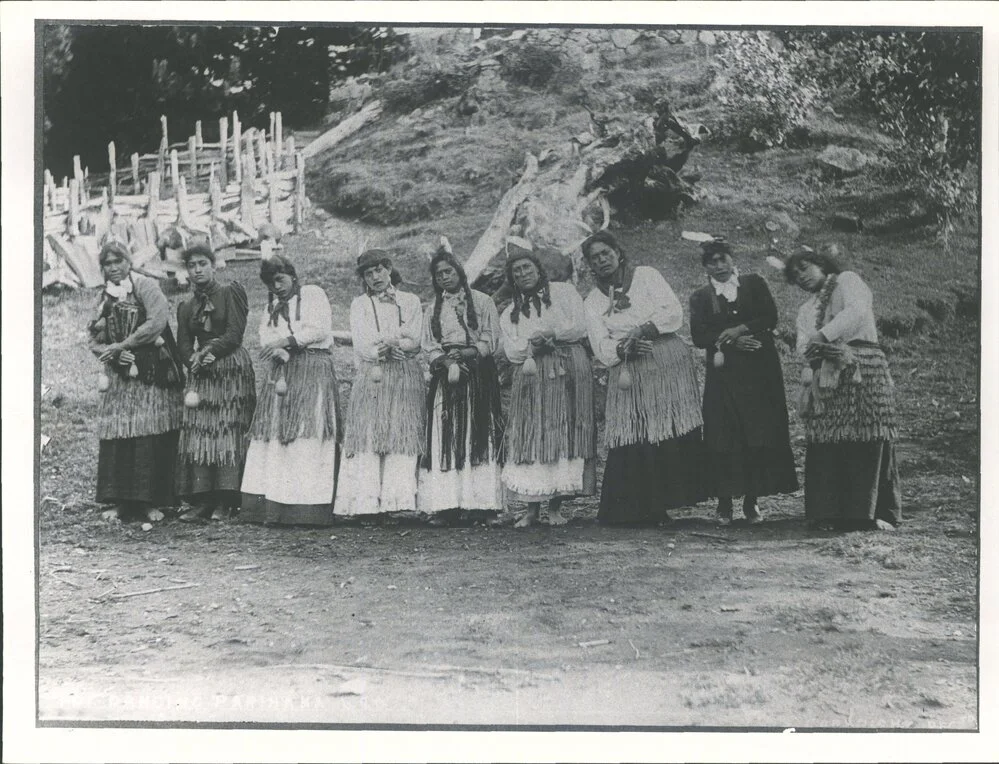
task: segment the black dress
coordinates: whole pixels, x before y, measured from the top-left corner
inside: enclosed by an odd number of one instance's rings
[[[754,274],[739,276],[739,289],[734,303],[715,293],[711,284],[696,291],[690,298],[692,340],[695,346],[706,349],[706,376],[703,400],[704,438],[710,462],[709,485],[713,496],[763,496],[797,491],[798,483],[788,435],[788,412],[781,368],[772,333],[777,323],[777,309],[764,279]],[[723,366],[717,369],[713,361],[718,337],[723,330],[743,323],[763,347],[753,352],[725,349]]]

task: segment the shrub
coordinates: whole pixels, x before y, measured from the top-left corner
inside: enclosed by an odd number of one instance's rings
[[[407,70],[397,79],[389,79],[381,90],[380,95],[387,110],[396,113],[407,113],[434,101],[460,95],[473,83],[474,71],[457,60],[439,59],[431,63],[422,62]]]
[[[548,46],[537,43],[527,43],[511,51],[502,60],[501,71],[502,77],[514,83],[537,89],[545,88],[563,67],[565,62],[558,51]]]
[[[746,146],[781,146],[793,130],[804,125],[819,91],[803,70],[801,54],[787,49],[779,50],[775,41],[766,32],[720,32],[721,46],[714,63],[716,74],[716,98],[722,110],[717,132],[721,137],[735,140]]]

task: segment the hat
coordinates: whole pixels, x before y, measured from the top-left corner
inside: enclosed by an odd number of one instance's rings
[[[358,275],[363,276],[364,271],[379,264],[383,265],[387,268],[392,269],[392,261],[388,251],[377,249],[372,249],[364,252],[358,257],[357,262],[356,271]]]

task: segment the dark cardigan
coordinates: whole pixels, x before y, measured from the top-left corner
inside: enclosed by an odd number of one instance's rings
[[[184,362],[188,363],[195,350],[195,341],[199,350],[208,348],[218,359],[229,355],[241,346],[247,322],[248,304],[246,292],[237,281],[226,285],[218,285],[208,296],[212,308],[210,329],[206,330],[202,323],[195,320],[201,297],[194,295],[178,305],[178,347]]]

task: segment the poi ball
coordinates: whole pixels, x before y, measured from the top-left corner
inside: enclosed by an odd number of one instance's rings
[[[98,379],[97,388],[99,393],[104,393],[108,391],[110,386],[110,379],[107,374],[103,372],[99,374]]]
[[[812,383],[813,375],[813,369],[809,366],[805,366],[801,372],[801,385],[809,385]]]
[[[453,364],[449,367],[448,374],[448,381],[451,385],[456,384],[460,381],[460,369],[457,364]]]
[[[197,408],[200,404],[200,397],[197,391],[193,389],[189,389],[185,395],[184,399],[184,403],[187,408]]]
[[[275,385],[275,393],[280,396],[286,396],[288,389],[287,383],[284,377],[282,375],[277,381]]]
[[[371,372],[371,380],[376,383],[380,383],[383,378],[383,372],[380,363],[375,365]]]
[[[522,368],[522,373],[527,376],[534,376],[538,374],[537,363],[533,357],[528,357],[524,362]]]
[[[617,383],[620,390],[628,390],[632,388],[633,382],[632,374],[627,366],[623,366],[619,374]]]
[[[139,371],[135,363],[132,363],[129,369],[128,374],[131,379],[136,379],[139,375]]]
[[[153,344],[157,347],[162,347],[164,344],[164,340],[162,336],[157,336]]]
[[[713,358],[713,364],[714,368],[718,369],[722,368],[725,364],[725,356],[723,352],[719,350],[714,353]]]

